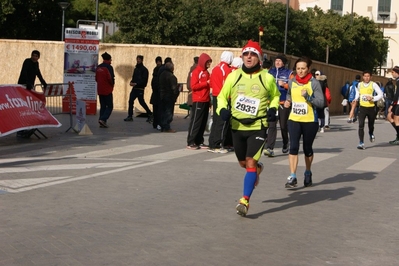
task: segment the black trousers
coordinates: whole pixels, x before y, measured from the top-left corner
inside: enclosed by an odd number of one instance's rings
[[[226,138],[229,133],[231,135],[229,122],[226,122],[222,120],[220,116],[216,113],[217,107],[217,97],[214,96],[212,100],[213,102],[213,111],[211,131],[209,137],[209,148],[213,149],[216,148],[220,148],[224,146],[225,144]]]
[[[278,120],[280,124],[280,128],[283,142],[283,146],[287,146],[287,145],[289,141],[288,126],[287,124],[289,115],[291,111],[291,108],[286,108],[281,104],[280,103],[278,110]],[[277,136],[277,121],[273,122],[268,122],[269,127],[268,128],[268,132],[266,148],[274,149],[275,144]]]
[[[358,118],[359,126],[358,133],[360,142],[364,142],[364,130],[366,116],[368,119],[368,125],[369,133],[370,135],[374,133],[374,124],[376,116],[375,107],[366,107],[360,106],[359,109]]]
[[[188,145],[194,145],[192,144],[198,145],[203,144],[204,140],[204,137],[203,137],[205,130],[209,113],[209,107],[210,103],[208,102],[193,102],[190,115],[190,122],[188,131],[187,142]]]

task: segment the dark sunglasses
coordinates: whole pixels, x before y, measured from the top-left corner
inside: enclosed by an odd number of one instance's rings
[[[248,56],[249,55],[253,56],[257,56],[257,54],[255,52],[247,51],[243,53],[244,56]]]

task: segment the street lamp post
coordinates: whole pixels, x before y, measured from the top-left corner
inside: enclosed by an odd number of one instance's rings
[[[288,25],[289,8],[289,0],[287,0],[286,9],[286,14],[285,29],[284,47],[284,54],[286,54],[287,39]]]
[[[98,22],[99,6],[99,0],[96,0],[96,7],[95,22],[95,29],[98,29]]]
[[[65,17],[65,11],[68,7],[71,4],[68,2],[58,2],[58,5],[61,7],[62,11],[62,36],[61,40],[64,41],[64,32],[65,27],[64,23]]]
[[[264,32],[264,28],[261,26],[259,26],[259,45],[261,48],[261,37],[262,37]]]
[[[388,19],[389,15],[390,14],[380,14],[378,15],[382,18],[383,22],[382,31],[383,35],[383,39],[384,39],[384,35],[385,21],[387,17]],[[381,54],[380,69],[380,76],[382,76],[382,63],[383,59]]]

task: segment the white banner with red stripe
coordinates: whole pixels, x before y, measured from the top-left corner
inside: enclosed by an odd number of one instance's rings
[[[45,94],[27,90],[24,86],[18,85],[0,85],[0,137],[22,130],[49,127],[60,127],[61,123],[45,108],[46,99],[45,101]]]
[[[65,84],[48,84],[46,88],[45,90],[44,88],[44,95],[47,96],[63,96],[63,85]]]

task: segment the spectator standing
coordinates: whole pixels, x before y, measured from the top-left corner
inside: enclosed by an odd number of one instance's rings
[[[385,87],[385,117],[388,121],[388,110],[389,108],[392,104],[394,98],[395,90],[395,86],[394,82],[392,78],[390,78],[386,84]],[[392,73],[393,78],[397,73],[394,70]]]
[[[137,97],[140,104],[146,111],[148,117],[147,122],[150,122],[152,119],[152,112],[148,107],[144,99],[144,91],[146,86],[147,86],[149,75],[148,69],[143,65],[143,61],[144,57],[141,55],[136,56],[136,65],[133,72],[132,78],[130,82],[130,86],[133,86],[129,97],[128,116],[123,121],[133,121],[133,116],[134,102]]]
[[[346,100],[346,105],[343,105],[343,114],[346,115],[347,113],[348,99],[350,83],[351,82],[347,81],[346,82],[341,88],[341,95],[343,96],[343,100]]]
[[[356,98],[356,91],[361,78],[360,75],[356,75],[354,82],[353,80],[350,86],[348,98],[348,101],[350,105],[350,110],[349,117],[347,121],[349,123],[353,123],[357,121],[359,106],[358,102]]]
[[[388,114],[387,118],[388,120],[394,128],[396,132],[396,137],[394,140],[390,141],[389,140],[389,144],[394,145],[399,145],[399,93],[399,66],[395,66],[393,69],[392,74],[395,84],[395,88],[396,90],[391,105],[388,110]]]
[[[95,79],[97,83],[97,92],[99,96],[100,106],[100,114],[98,122],[102,128],[108,128],[107,122],[112,112],[113,108],[113,92],[115,81],[114,69],[111,65],[112,60],[111,55],[106,52],[101,55],[103,59],[103,63],[97,66],[95,75]]]
[[[160,74],[159,81],[159,85],[161,104],[161,131],[168,133],[175,133],[176,130],[171,129],[170,125],[173,120],[174,110],[174,105],[177,98],[179,94],[179,90],[176,76],[173,74],[174,66],[172,62],[165,63],[165,70]]]
[[[324,92],[326,99],[326,104],[323,110],[324,111],[325,123],[325,129],[328,130],[330,129],[330,119],[329,110],[329,106],[332,100],[330,91],[328,87],[327,76],[325,76],[325,87],[326,85],[325,94]]]
[[[297,179],[296,174],[298,163],[298,155],[301,137],[303,142],[303,150],[306,168],[304,175],[304,187],[312,186],[312,175],[311,168],[314,156],[313,149],[313,143],[319,128],[316,108],[324,108],[324,96],[320,84],[312,75],[309,71],[312,61],[306,57],[301,57],[295,62],[296,76],[291,80],[289,80],[289,87],[286,100],[284,104],[285,108],[292,106],[288,121],[288,128],[290,136],[289,167],[291,173],[285,185],[286,188],[293,188],[297,186]]]
[[[151,81],[152,93],[150,100],[150,104],[152,104],[153,108],[153,119],[152,124],[154,129],[157,129],[158,125],[160,125],[160,120],[159,116],[160,110],[160,100],[159,85],[159,81],[158,72],[162,64],[162,57],[158,56],[157,56],[155,60],[156,65],[153,70],[152,79]]]
[[[37,50],[33,50],[31,53],[31,57],[24,60],[18,81],[18,84],[25,85],[27,90],[31,90],[34,89],[34,85],[36,78],[37,77],[38,77],[41,83],[44,87],[44,88],[48,87],[46,82],[42,76],[40,69],[38,60],[40,59],[40,52]]]
[[[229,122],[223,121],[216,111],[217,109],[217,98],[222,88],[227,77],[232,71],[230,65],[233,60],[233,53],[230,51],[223,51],[221,55],[221,59],[220,63],[213,68],[210,77],[210,85],[212,92],[212,104],[213,114],[212,118],[213,120],[209,137],[209,147],[208,151],[215,153],[226,153],[229,151],[224,148],[224,141],[228,133],[230,127]]]
[[[44,89],[48,86],[42,75],[39,66],[40,52],[37,50],[33,50],[31,53],[31,57],[24,60],[20,73],[19,79],[18,80],[18,84],[25,85],[27,90],[31,90],[34,89],[36,77],[38,77]],[[29,138],[37,129],[31,129],[29,130],[21,130],[17,132],[17,137],[25,138]]]
[[[266,132],[268,125],[268,121],[276,121],[276,109],[278,108],[280,95],[273,77],[265,70],[261,69],[262,55],[262,51],[258,43],[249,40],[242,50],[243,65],[241,69],[236,70],[228,76],[222,89],[217,98],[218,102],[218,106],[217,111],[224,121],[231,121],[234,149],[239,165],[246,170],[244,178],[243,195],[236,206],[237,215],[245,216],[248,211],[250,198],[255,187],[259,181],[259,176],[263,169],[263,164],[258,162],[261,156],[266,137]]]
[[[232,71],[236,70],[242,67],[243,63],[243,61],[241,57],[234,57],[232,63],[231,62],[231,67]]]
[[[320,133],[324,133],[325,122],[326,118],[325,108],[328,106],[331,101],[331,95],[329,90],[327,86],[327,77],[324,75],[319,75],[315,78],[320,82],[320,86],[321,86],[324,98],[324,108],[316,108],[319,121],[319,123]]]
[[[192,105],[192,91],[190,81],[191,83],[191,74],[193,70],[197,67],[199,58],[200,57],[196,56],[193,59],[193,64],[190,68],[189,72],[188,73],[186,85],[188,92],[187,101],[187,105],[191,107]]]
[[[379,86],[375,82],[371,81],[372,72],[366,69],[363,73],[363,81],[358,84],[356,91],[356,100],[359,100],[359,112],[358,116],[359,120],[359,126],[358,133],[360,142],[357,148],[363,150],[365,149],[364,140],[364,133],[365,119],[368,118],[368,125],[370,142],[375,142],[374,129],[374,124],[376,116],[375,107],[375,102],[382,98],[383,94]]]
[[[188,131],[187,142],[187,149],[193,149],[191,150],[202,149],[208,149],[208,145],[204,144],[204,134],[206,126],[209,113],[210,103],[210,75],[208,70],[212,62],[211,57],[206,53],[202,53],[199,57],[198,64],[191,74],[190,85],[192,91],[192,95],[193,101],[192,110],[190,116],[190,123]]]
[[[282,153],[288,153],[288,146],[289,140],[287,123],[290,112],[290,107],[285,109],[284,104],[286,98],[288,86],[288,81],[292,76],[292,71],[285,67],[287,63],[287,57],[283,54],[278,54],[274,62],[274,67],[269,70],[269,73],[275,78],[277,86],[280,92],[280,100],[278,110],[278,120],[280,125],[280,129],[283,142]],[[263,153],[269,157],[274,157],[274,148],[277,136],[277,121],[270,121],[269,124],[266,148]]]

